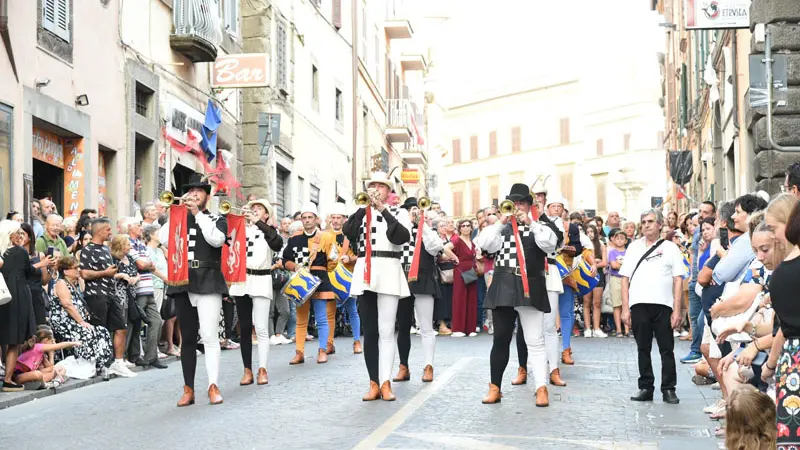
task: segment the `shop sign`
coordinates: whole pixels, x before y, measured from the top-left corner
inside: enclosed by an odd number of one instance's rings
[[[63,154],[67,165],[64,169],[64,190],[65,194],[64,209],[64,217],[74,217],[78,218],[80,213],[84,207],[84,189],[85,185],[84,168],[84,148],[83,139],[65,139],[63,147]]]
[[[403,169],[401,175],[401,179],[403,183],[410,184],[415,184],[419,182],[420,178],[419,169]]]
[[[750,28],[750,20],[749,15],[751,0],[687,0],[686,23],[686,29],[723,29],[746,28]]]
[[[186,144],[186,138],[188,129],[193,129],[198,132],[202,129],[205,118],[204,114],[190,106],[186,103],[174,96],[168,94],[166,97],[166,115],[169,119],[167,125],[167,130],[170,135],[181,143]]]
[[[262,87],[268,85],[269,77],[269,59],[267,53],[253,53],[249,54],[235,54],[219,56],[212,67],[212,87],[219,88],[239,88]]]
[[[99,165],[98,168],[98,216],[102,217],[106,216],[106,194],[107,190],[106,183],[106,164],[104,152],[98,152]]]
[[[60,168],[64,169],[64,149],[61,137],[49,132],[33,127],[33,137],[32,154],[33,158]]]

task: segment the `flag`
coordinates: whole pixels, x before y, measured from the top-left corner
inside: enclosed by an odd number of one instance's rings
[[[208,162],[212,161],[216,158],[217,148],[217,130],[221,123],[220,111],[209,98],[207,105],[203,126],[201,132],[202,138],[201,147],[205,153]]]
[[[167,259],[168,267],[168,278],[166,284],[173,286],[179,286],[188,284],[188,268],[187,209],[186,205],[172,205],[169,209],[169,234]]]
[[[228,232],[228,236],[222,250],[222,269],[223,275],[228,285],[243,283],[246,281],[246,257],[247,249],[245,223],[245,217],[240,215],[227,214]]]

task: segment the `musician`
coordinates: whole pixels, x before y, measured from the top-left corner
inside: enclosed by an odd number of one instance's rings
[[[342,229],[346,216],[345,204],[337,202],[329,216],[330,228],[325,232],[332,235],[331,239],[335,241],[332,246],[328,262],[328,271],[330,277],[340,261],[352,274],[357,258],[350,245],[350,241],[344,236]],[[362,354],[360,318],[357,309],[357,302],[355,296],[350,296],[341,306],[348,313],[353,335],[353,354]],[[327,302],[327,315],[329,324],[335,324],[336,302]],[[329,332],[327,351],[329,355],[335,353],[334,338],[334,332]],[[330,325],[333,330],[336,325]]]
[[[401,264],[402,246],[410,240],[411,223],[406,209],[387,206],[387,200],[391,191],[390,182],[385,174],[376,172],[366,184],[370,194],[370,203],[353,214],[344,225],[344,234],[351,242],[356,243],[358,250],[358,260],[354,268],[350,295],[359,296],[360,315],[364,329],[364,356],[370,380],[370,392],[361,400],[372,401],[381,398],[386,401],[392,401],[396,399],[391,389],[390,377],[394,358],[394,332],[399,299],[410,295],[409,286]]]
[[[402,257],[403,269],[408,277],[411,296],[400,299],[397,314],[397,343],[400,359],[399,371],[392,381],[401,382],[410,380],[408,360],[410,349],[410,331],[415,310],[421,337],[424,357],[423,382],[433,382],[433,363],[435,347],[435,333],[433,327],[434,298],[441,296],[437,275],[436,257],[444,251],[444,244],[437,231],[432,228],[429,219],[425,221],[421,231],[419,227],[420,217],[426,212],[419,209],[417,198],[409,197],[401,207],[410,213],[412,224],[410,240],[403,244]],[[413,265],[416,269],[416,279],[412,280],[414,274],[408,275]],[[456,259],[450,250],[447,250],[449,256]],[[420,244],[419,252],[416,251],[418,240]],[[432,211],[432,217],[439,217]]]
[[[246,259],[246,283],[235,283],[230,286],[230,293],[234,297],[240,324],[242,338],[240,347],[244,368],[244,376],[240,382],[241,386],[253,384],[254,380],[252,369],[252,332],[254,322],[258,345],[259,367],[257,377],[258,386],[268,384],[267,361],[270,343],[269,324],[270,305],[273,298],[271,267],[274,254],[282,249],[283,241],[276,229],[267,223],[272,214],[271,204],[263,199],[255,199],[248,203],[244,212],[248,224],[245,230],[246,245],[237,256]]]
[[[563,350],[561,354],[561,362],[566,365],[573,365],[571,343],[572,331],[575,319],[574,314],[575,295],[576,285],[571,275],[562,280],[559,271],[554,269],[555,274],[558,274],[560,290],[557,297],[558,310],[562,332]],[[562,233],[563,238],[558,244],[558,248],[548,255],[548,261],[553,267],[557,266],[555,260],[560,254],[564,254],[567,259],[572,259],[568,256],[575,251],[566,245],[568,239],[562,216],[567,204],[565,199],[559,195],[553,195],[545,203],[547,217],[558,226]],[[548,274],[548,294],[551,295],[551,286],[555,287],[554,275]],[[548,348],[548,359],[550,354],[550,348]],[[551,360],[551,368],[555,365]]]
[[[334,242],[332,235],[324,233],[318,229],[319,218],[316,206],[308,201],[300,211],[303,227],[303,232],[291,237],[286,246],[283,253],[283,266],[288,270],[297,272],[302,268],[308,269],[311,274],[319,278],[320,284],[310,299],[297,307],[296,326],[296,355],[288,364],[293,365],[304,363],[304,350],[307,333],[309,316],[312,306],[317,327],[319,346],[317,360],[318,365],[327,362],[327,345],[330,326],[327,317],[327,302],[335,301],[335,296],[327,274],[328,255]]]
[[[492,310],[495,331],[490,359],[491,381],[489,392],[483,399],[484,404],[500,403],[502,395],[500,391],[503,373],[508,363],[510,342],[513,334],[516,315],[519,315],[529,354],[529,369],[536,385],[536,406],[544,407],[549,405],[549,397],[546,385],[547,363],[544,345],[544,316],[551,311],[546,289],[544,264],[547,254],[556,249],[557,237],[550,227],[540,222],[533,222],[529,214],[534,201],[526,184],[513,184],[507,199],[514,202],[516,209],[513,215],[503,215],[496,224],[486,227],[477,238],[476,245],[485,251],[497,254],[493,279],[485,300],[485,307]],[[514,235],[511,219],[517,221],[519,236]]]
[[[217,386],[221,351],[218,336],[218,323],[220,311],[222,307],[222,296],[228,294],[226,282],[221,271],[221,249],[227,236],[227,222],[226,217],[212,214],[207,210],[207,204],[210,197],[211,187],[199,174],[194,174],[184,188],[186,193],[183,202],[188,211],[186,237],[188,241],[188,284],[168,287],[167,294],[173,297],[176,307],[179,326],[183,337],[181,347],[181,363],[184,380],[184,392],[178,403],[179,407],[188,406],[194,403],[194,386],[198,329],[205,351],[205,363],[208,379],[208,393],[210,404],[215,405],[223,403],[223,399]],[[169,221],[159,230],[161,242],[167,242],[171,239]]]

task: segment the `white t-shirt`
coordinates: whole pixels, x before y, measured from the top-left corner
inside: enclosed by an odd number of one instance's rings
[[[685,276],[685,268],[682,255],[678,247],[673,242],[665,241],[646,258],[639,266],[630,284],[629,291],[629,306],[641,303],[656,304],[673,307],[673,278]],[[645,244],[645,238],[640,238],[631,243],[626,252],[625,258],[619,272],[622,276],[630,278],[636,266],[648,248]]]

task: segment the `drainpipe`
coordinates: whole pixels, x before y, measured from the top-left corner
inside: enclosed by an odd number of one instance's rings
[[[13,50],[11,43],[8,25],[8,0],[0,0],[0,37],[3,41],[13,73],[17,82],[19,81]]]
[[[738,85],[739,81],[738,74],[738,60],[737,31],[734,28],[732,36],[732,62],[733,82],[732,91],[734,99],[733,110],[733,123],[735,131],[738,133],[740,127],[738,114],[739,112],[739,100],[738,91],[739,93]]]
[[[357,183],[358,147],[358,126],[357,126],[359,114],[358,99],[358,54],[357,50],[358,46],[358,20],[357,2],[353,1],[351,10],[352,44],[351,58],[352,72],[352,102],[353,106],[352,115],[352,148],[351,171],[351,194],[358,192]]]

